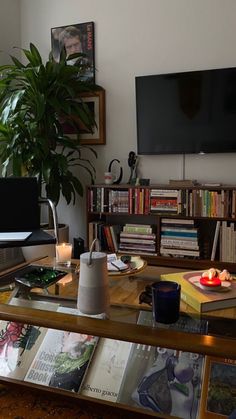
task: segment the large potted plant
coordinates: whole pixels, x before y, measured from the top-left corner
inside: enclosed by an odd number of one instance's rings
[[[0,159],[2,166],[2,177],[11,175],[18,176],[37,176],[40,196],[44,194],[57,205],[61,195],[65,197],[67,204],[75,203],[76,192],[82,197],[83,187],[79,178],[74,174],[75,166],[79,166],[88,172],[92,182],[95,175],[95,169],[89,157],[97,157],[93,149],[81,145],[79,139],[80,123],[92,132],[94,125],[94,119],[87,105],[83,100],[82,93],[98,87],[84,80],[83,75],[86,67],[80,59],[78,65],[69,65],[66,56],[63,50],[58,63],[54,60],[51,52],[48,60],[44,63],[36,46],[31,43],[29,50],[22,49],[25,63],[12,56],[12,65],[0,66]],[[65,123],[74,127],[78,133],[77,138],[72,139],[64,133]],[[84,54],[73,54],[77,56]]]

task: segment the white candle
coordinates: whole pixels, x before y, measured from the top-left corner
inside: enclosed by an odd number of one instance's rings
[[[56,262],[67,264],[65,265],[70,266],[71,262],[72,250],[72,244],[70,243],[62,243],[56,245]]]

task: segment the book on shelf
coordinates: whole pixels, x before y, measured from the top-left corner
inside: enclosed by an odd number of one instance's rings
[[[214,237],[212,248],[211,256],[210,260],[213,261],[215,260],[216,251],[218,243],[220,231],[220,227],[221,223],[222,222],[218,221],[217,220],[216,225]]]
[[[28,369],[47,331],[47,328],[7,321],[0,321],[0,375],[6,377],[15,378],[21,380],[23,380]],[[19,304],[19,298],[12,298],[9,303],[11,305],[20,305],[26,307],[36,308],[44,310],[51,310],[56,311],[58,307],[58,304],[43,302],[38,302],[31,300],[27,300],[21,299]]]
[[[155,244],[156,242],[156,240],[145,238],[135,238],[125,237],[121,236],[120,238],[120,242],[123,243],[129,243],[146,244]]]
[[[204,356],[187,352],[177,351],[171,349],[132,343],[132,346],[129,359],[124,374],[118,398],[118,402],[150,410],[156,413],[161,413],[185,419],[196,419],[198,414],[204,361]],[[138,324],[145,323],[144,318],[139,318]]]
[[[150,191],[150,196],[153,197],[177,197],[179,191],[176,189],[158,189],[152,188]]]
[[[134,238],[140,239],[138,238],[145,239],[156,240],[156,234],[154,233],[146,234],[140,233],[142,234],[136,233],[127,233],[123,231],[121,231],[120,234],[120,238]]]
[[[152,229],[151,225],[133,224],[126,224],[123,228],[123,232],[128,233],[148,234],[152,234]]]
[[[124,373],[130,353],[132,343],[106,338],[100,338],[95,351],[87,373],[83,382],[81,390],[82,395],[93,397],[100,399],[116,402]]]
[[[187,240],[171,239],[161,238],[161,247],[165,248],[169,248],[186,249],[199,250],[198,240]]]
[[[175,248],[165,247],[161,246],[160,249],[160,254],[164,256],[173,255],[182,255],[189,256],[200,257],[200,251],[198,250],[191,249],[191,250],[183,248],[183,246],[181,249]]]
[[[48,329],[40,346],[25,376],[24,381],[71,391],[78,392],[92,356],[98,340],[95,336],[84,334],[69,332],[61,330]],[[58,311],[71,314],[78,315],[78,310],[64,307],[60,307]]]
[[[156,248],[156,246],[152,244],[146,244],[148,245],[142,244],[135,243],[137,244],[129,243],[120,243],[119,248],[119,250],[129,250],[146,251],[155,252]]]
[[[236,360],[225,358],[218,358],[210,356],[206,356],[205,367],[200,408],[200,419],[221,419],[236,418]]]
[[[175,226],[182,225],[189,225],[193,226],[195,224],[195,220],[190,219],[186,219],[168,218],[162,218],[161,221],[162,225],[177,225]]]
[[[181,285],[181,299],[192,307],[199,312],[206,312],[221,309],[235,307],[236,303],[236,281],[234,280],[230,283],[230,287],[222,286],[222,289],[217,291],[211,291],[203,290],[200,285],[200,278],[203,272],[204,271],[189,271],[191,272],[186,272],[170,274],[161,274],[161,280],[168,280],[176,282]]]
[[[176,229],[177,230],[165,231],[161,231],[162,236],[171,237],[175,237],[184,238],[186,237],[193,238],[198,236],[198,232],[196,231],[188,230],[181,232],[183,231],[179,231]]]

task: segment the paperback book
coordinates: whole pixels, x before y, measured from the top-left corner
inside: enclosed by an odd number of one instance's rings
[[[105,338],[100,338],[84,381],[82,387],[81,394],[84,395],[113,402],[117,401],[118,394],[121,384],[122,379],[127,363],[132,344],[129,342],[122,341]]]
[[[69,332],[60,330],[48,329],[42,342],[29,368],[25,377],[25,381],[42,385],[49,386],[71,391],[78,392],[84,376],[90,361],[98,339],[97,337],[91,335]],[[78,315],[78,310],[66,309],[63,307],[60,311]]]

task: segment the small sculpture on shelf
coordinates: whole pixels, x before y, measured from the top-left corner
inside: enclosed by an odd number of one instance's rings
[[[114,176],[114,180],[111,182],[114,184],[119,184],[121,182],[123,175],[123,168],[120,166],[120,170],[119,174],[120,175]],[[108,172],[111,173],[112,173],[112,166],[114,162],[116,162],[120,165],[120,160],[116,159],[114,159],[109,163]]]
[[[138,157],[135,153],[134,151],[130,151],[129,153],[128,160],[128,165],[130,168],[130,175],[128,183],[131,184],[136,184],[137,176]]]

